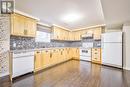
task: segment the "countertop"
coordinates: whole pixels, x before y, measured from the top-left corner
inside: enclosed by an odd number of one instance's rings
[[[26,52],[33,51],[46,50],[58,49],[67,48],[81,48],[79,47],[51,47],[49,48],[41,48],[29,49],[24,49],[14,50],[10,50],[11,53],[15,53]]]

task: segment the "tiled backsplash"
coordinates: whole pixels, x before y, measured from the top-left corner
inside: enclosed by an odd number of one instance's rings
[[[35,38],[27,37],[21,37],[15,36],[11,36],[10,43],[10,49],[13,50],[20,50],[27,49],[42,48],[57,47],[81,47],[82,46],[82,42],[94,42],[94,44],[95,42],[94,47],[101,47],[98,45],[102,44],[100,43],[101,41],[87,40],[78,41],[74,42],[62,41],[52,41],[47,43],[41,42],[35,42]]]
[[[73,46],[74,44],[72,46],[72,43],[71,42],[63,41],[51,41],[50,43],[48,42],[49,43],[39,42],[35,42],[35,38],[25,37],[11,36],[10,43],[10,49],[13,50],[27,49],[42,48],[57,47],[69,47]],[[76,46],[80,46],[76,44],[80,44],[79,43],[75,43],[75,47]]]

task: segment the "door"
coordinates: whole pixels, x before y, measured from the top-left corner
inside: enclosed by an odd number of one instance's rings
[[[120,43],[105,43],[103,44],[102,53],[102,61],[104,64],[108,64],[122,66],[122,44]]]

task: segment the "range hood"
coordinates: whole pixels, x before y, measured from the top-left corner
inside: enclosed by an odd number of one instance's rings
[[[93,38],[93,32],[88,32],[84,34],[83,33],[82,38]]]

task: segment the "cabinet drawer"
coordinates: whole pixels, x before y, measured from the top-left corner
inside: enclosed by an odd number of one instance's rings
[[[92,60],[97,61],[101,61],[101,58],[99,57],[93,57]]]
[[[92,52],[100,52],[102,50],[99,48],[94,48],[93,47]]]

